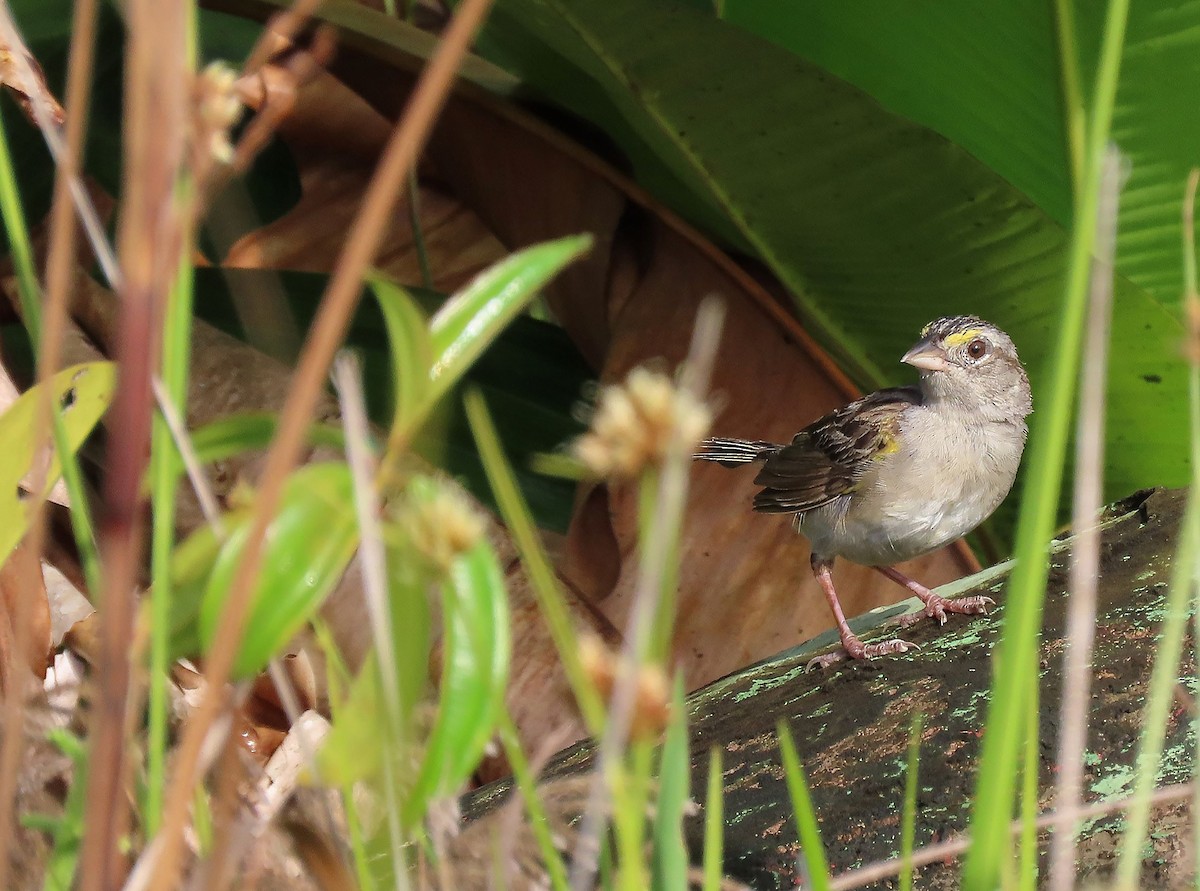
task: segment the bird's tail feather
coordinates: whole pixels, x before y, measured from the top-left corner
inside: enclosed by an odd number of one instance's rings
[[[693,455],[693,459],[717,462],[728,467],[760,461],[764,461],[782,448],[779,444],[763,441],[755,441],[727,438],[710,438],[701,442],[697,452]]]

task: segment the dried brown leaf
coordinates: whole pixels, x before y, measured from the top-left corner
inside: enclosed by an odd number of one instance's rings
[[[0,618],[0,696],[24,695],[31,687],[31,682],[40,682],[52,660],[50,609],[38,556],[26,542],[21,542],[0,568],[0,603],[3,609]]]

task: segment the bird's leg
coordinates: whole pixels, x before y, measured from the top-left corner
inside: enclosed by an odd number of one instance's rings
[[[849,659],[871,659],[879,656],[905,652],[910,649],[918,649],[916,645],[900,639],[893,639],[877,643],[865,644],[855,635],[848,625],[833,583],[831,571],[832,561],[818,558],[814,555],[811,559],[812,570],[822,588],[836,621],[842,646],[840,650],[815,657],[807,663],[806,670],[821,668]]]
[[[988,606],[994,605],[994,601],[988,596],[975,596],[946,599],[890,566],[873,567],[883,575],[901,585],[917,596],[925,605],[924,615],[933,618],[941,624],[946,623],[946,613],[969,614],[986,614]],[[920,618],[918,613],[901,620],[902,625],[912,624]]]

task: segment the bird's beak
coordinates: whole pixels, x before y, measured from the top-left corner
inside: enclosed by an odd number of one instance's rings
[[[924,371],[945,371],[949,366],[945,350],[930,341],[922,341],[913,347],[903,356],[901,361]]]

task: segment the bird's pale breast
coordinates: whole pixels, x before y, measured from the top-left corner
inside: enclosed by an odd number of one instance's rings
[[[904,445],[896,452],[879,459],[878,467],[867,473],[854,492],[798,518],[797,527],[810,539],[815,554],[827,557],[840,556],[862,565],[888,565],[910,559],[952,542],[973,530],[995,510],[1012,486],[1025,441],[1025,424],[981,422],[971,417],[946,416],[945,410],[936,417],[923,406],[906,411],[900,439]]]

